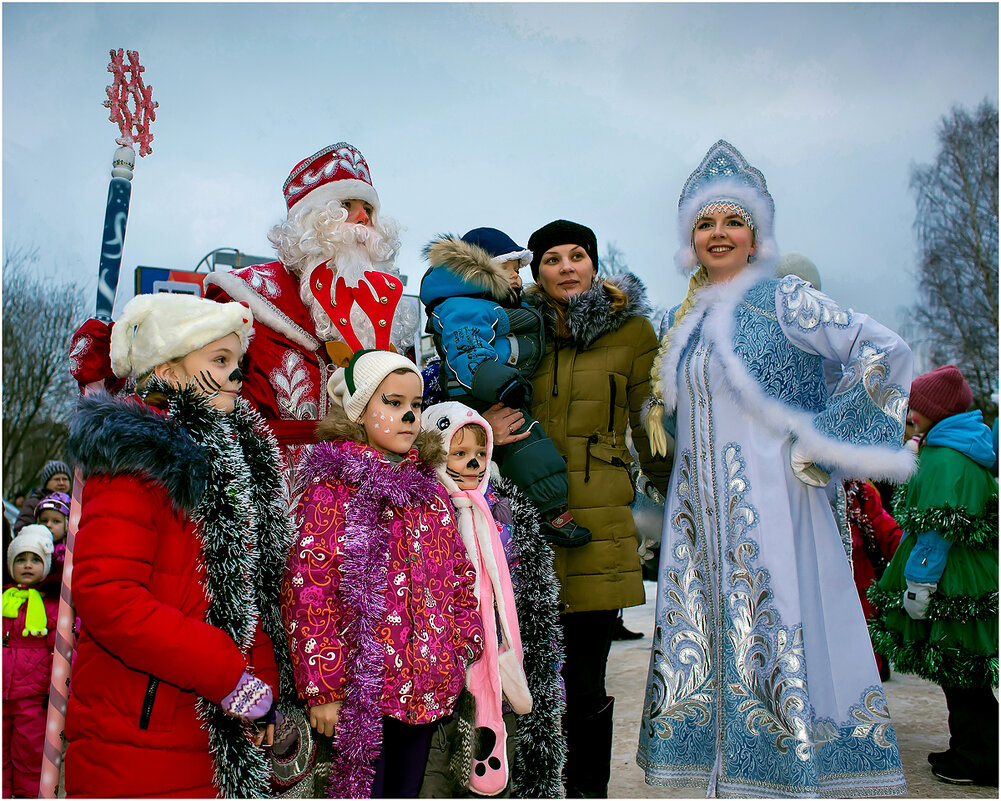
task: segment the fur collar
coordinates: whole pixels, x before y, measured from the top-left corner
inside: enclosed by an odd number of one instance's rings
[[[95,392],[81,397],[71,424],[67,452],[70,462],[80,467],[85,479],[94,474],[139,474],[164,485],[176,511],[188,513],[196,507],[204,492],[208,469],[205,453],[192,438],[190,433],[160,410],[146,404],[137,397],[117,398],[100,389]],[[192,392],[182,392],[184,402],[208,411],[208,404]]]
[[[796,439],[806,456],[834,474],[836,480],[853,477],[883,478],[896,482],[905,480],[913,472],[914,456],[901,447],[883,443],[860,445],[829,436],[814,425],[814,413],[787,404],[767,394],[734,349],[736,329],[735,309],[753,287],[764,282],[778,283],[768,268],[759,267],[744,272],[729,282],[706,286],[699,290],[694,306],[677,328],[672,331],[669,346],[660,366],[661,391],[666,416],[676,412],[678,384],[677,377],[678,364],[696,327],[701,323],[703,336],[712,343],[722,369],[725,391],[760,424]]]
[[[573,343],[580,347],[586,347],[605,334],[619,330],[631,317],[648,315],[651,310],[643,283],[632,273],[621,273],[594,282],[591,288],[570,299],[567,309],[567,320]],[[557,312],[553,301],[543,292],[537,283],[525,289],[524,300],[535,307],[542,313],[548,335],[554,335],[557,330]],[[613,310],[609,286],[625,293],[626,303],[621,309]]]
[[[319,441],[332,441],[341,440],[365,444],[366,438],[362,425],[350,420],[342,407],[332,403],[328,413],[317,425],[316,434]],[[413,447],[417,450],[420,461],[434,469],[447,461],[447,452],[437,431],[421,430],[415,440]]]
[[[450,272],[467,284],[474,293],[486,295],[502,304],[509,305],[514,302],[511,289],[505,271],[483,248],[450,235],[443,235],[433,240],[424,248],[424,254],[433,269],[442,268]]]
[[[212,408],[207,399],[191,388],[179,389],[154,381],[148,388],[162,397],[167,407],[162,412],[135,399],[117,400],[103,393],[81,399],[79,411],[71,427],[71,456],[87,475],[137,473],[164,484],[177,511],[192,521],[201,549],[200,582],[209,602],[204,621],[226,632],[245,654],[252,647],[258,622],[274,643],[285,641],[279,611],[279,587],[293,534],[282,507],[279,474],[281,464],[276,440],[247,402],[238,398],[232,413],[225,415]],[[218,705],[199,697],[195,707],[207,733],[214,764],[213,780],[222,797],[260,797],[268,792],[269,763],[261,749],[251,744],[249,723],[225,714]],[[292,666],[286,648],[275,649],[281,692],[293,692]]]

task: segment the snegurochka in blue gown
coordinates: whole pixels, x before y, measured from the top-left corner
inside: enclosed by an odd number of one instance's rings
[[[898,795],[907,792],[897,743],[854,583],[824,485],[850,477],[904,479],[913,469],[913,456],[901,447],[912,367],[911,351],[896,334],[863,314],[844,309],[797,276],[774,278],[777,250],[772,234],[773,206],[763,178],[728,142],[716,144],[686,184],[679,203],[680,267],[692,277],[687,301],[667,316],[653,378],[654,396],[646,422],[653,443],[658,429],[674,435],[673,467],[662,536],[654,641],[637,757],[650,785],[703,788],[709,796],[844,797]],[[830,390],[825,383],[825,366],[839,365],[840,379]]]

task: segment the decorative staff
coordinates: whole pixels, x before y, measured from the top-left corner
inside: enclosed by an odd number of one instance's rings
[[[150,154],[153,137],[150,129],[158,103],[152,100],[152,87],[144,86],[138,52],[110,51],[111,61],[107,68],[113,75],[113,83],[106,88],[108,99],[102,104],[110,110],[109,120],[118,125],[121,136],[115,139],[119,147],[113,156],[100,259],[95,318],[105,323],[110,323],[119,278],[136,155],[132,146],[138,144],[140,158]],[[61,761],[75,618],[71,594],[72,552],[80,517],[83,482],[81,474],[77,468],[74,479],[59,606],[39,797],[55,799]],[[86,386],[85,392],[90,393],[100,382]]]

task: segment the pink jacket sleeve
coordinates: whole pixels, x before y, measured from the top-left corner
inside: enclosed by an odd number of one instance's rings
[[[343,698],[348,656],[341,635],[349,621],[338,596],[342,558],[339,545],[343,532],[344,488],[332,482],[310,485],[300,500],[296,518],[302,521],[291,550],[281,592],[281,607],[298,694],[310,707]]]
[[[453,515],[449,523],[443,527],[442,536],[447,537],[451,548],[454,568],[450,577],[446,579],[446,587],[451,591],[454,607],[454,619],[458,635],[457,648],[464,648],[465,652],[461,654],[468,664],[476,660],[483,651],[484,635],[483,625],[474,591],[475,570],[466,553]],[[442,487],[439,491],[447,509],[451,507],[451,500]]]

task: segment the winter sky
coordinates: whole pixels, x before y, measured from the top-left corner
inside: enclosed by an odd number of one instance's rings
[[[601,253],[612,240],[660,307],[679,303],[687,283],[674,269],[677,199],[682,183],[716,139],[729,139],[764,173],[776,203],[776,236],[782,251],[801,251],[817,262],[827,294],[896,328],[914,299],[914,199],[908,188],[910,167],[934,159],[938,121],[956,103],[972,108],[985,98],[998,103],[998,6],[994,4],[327,3],[2,4],[3,92],[3,245],[38,248],[42,271],[94,290],[115,129],[103,105],[110,48],[137,49],[158,106],[153,153],[136,166],[118,307],[131,295],[135,264],[192,269],[210,249],[226,246],[271,257],[266,231],[285,216],[281,185],[299,159],[342,139],[359,146],[369,163],[384,212],[404,225],[399,263],[414,293],[425,268],[420,251],[432,236],[490,224],[523,243],[540,226],[560,216],[595,228]]]

